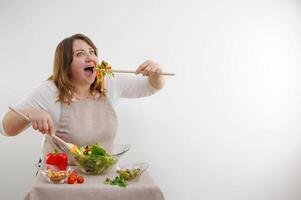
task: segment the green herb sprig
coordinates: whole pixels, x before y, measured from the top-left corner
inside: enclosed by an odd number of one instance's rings
[[[121,187],[126,187],[127,185],[127,181],[131,181],[135,179],[136,177],[140,176],[142,172],[140,168],[134,168],[136,169],[131,169],[117,170],[118,176],[117,176],[113,179],[106,178],[106,179],[104,183],[107,184],[113,185],[117,185]]]
[[[127,186],[126,179],[122,176],[117,176],[113,179],[106,178],[106,179],[104,183],[107,184],[114,185],[118,185],[120,187],[125,188]]]

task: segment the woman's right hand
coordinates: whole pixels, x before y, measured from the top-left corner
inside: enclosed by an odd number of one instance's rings
[[[29,115],[30,121],[32,125],[33,129],[37,130],[43,134],[47,133],[48,134],[52,134],[54,130],[54,126],[52,118],[50,114],[44,110],[39,108],[33,108],[31,109],[26,109],[25,113],[28,115]]]

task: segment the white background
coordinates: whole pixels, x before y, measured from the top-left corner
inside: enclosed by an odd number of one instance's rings
[[[195,1],[191,0],[145,1],[138,0],[82,1],[64,1],[58,0],[44,1],[32,0],[24,1],[0,0],[0,113],[6,113],[8,105],[13,105],[30,90],[51,74],[55,47],[62,39],[76,33],[84,33],[92,39],[100,51],[100,58],[108,61],[117,69],[134,69],[147,58],[160,62],[164,71],[177,73],[176,77],[168,77],[166,87],[156,95],[148,98],[131,100],[123,99],[117,108],[119,123],[117,143],[130,143],[133,147],[129,153],[125,155],[121,162],[129,162],[146,161],[150,163],[150,172],[168,200],[279,200],[301,200],[301,157],[300,74],[300,1],[286,0],[235,0]],[[1,199],[21,199],[30,188],[35,172],[34,164],[39,157],[42,137],[30,129],[16,137],[8,137],[0,136],[0,160]]]

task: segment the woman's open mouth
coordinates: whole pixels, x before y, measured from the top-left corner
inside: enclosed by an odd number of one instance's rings
[[[84,74],[87,76],[91,76],[94,72],[94,67],[92,66],[87,66],[89,67],[85,67],[84,70]]]

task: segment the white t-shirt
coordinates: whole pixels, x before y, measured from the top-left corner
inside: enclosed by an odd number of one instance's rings
[[[157,90],[151,86],[147,77],[129,75],[119,74],[115,74],[115,77],[107,77],[105,81],[106,96],[113,107],[114,108],[117,104],[120,98],[138,98],[153,95]],[[41,108],[48,112],[52,117],[54,124],[55,129],[57,129],[60,120],[61,108],[61,103],[57,102],[58,96],[58,90],[56,86],[53,81],[44,81],[43,83],[35,88],[28,94],[17,104],[13,106],[16,109]],[[7,135],[3,127],[3,116],[0,120],[0,131],[3,135]]]

